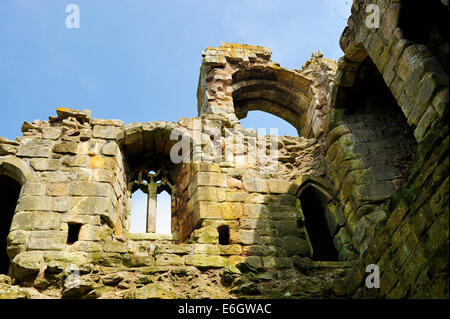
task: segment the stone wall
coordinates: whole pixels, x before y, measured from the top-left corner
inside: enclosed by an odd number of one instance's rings
[[[349,228],[355,247],[359,249],[359,264],[343,282],[347,293],[357,297],[407,298],[448,298],[448,82],[448,72],[428,44],[419,43],[405,37],[398,21],[410,19],[404,15],[413,7],[422,10],[420,24],[422,30],[427,30],[427,23],[433,24],[438,15],[448,15],[448,3],[434,1],[430,7],[440,7],[441,13],[431,12],[415,1],[354,1],[351,16],[339,43],[346,54],[340,61],[330,102],[332,109],[328,116],[328,149],[326,159],[330,169],[330,178],[343,185],[339,201],[347,215]],[[376,97],[366,92],[363,97],[371,96],[368,102],[356,94],[361,85],[361,78],[370,77],[375,73],[380,73],[394,100],[390,104],[394,115],[370,119],[371,113],[377,112]],[[368,264],[378,264],[381,274],[380,289],[367,289],[364,285],[365,269]],[[369,2],[379,5],[381,19],[380,28],[368,28],[365,21],[368,15],[365,10]],[[344,167],[346,171],[355,172],[354,181],[365,185],[360,188],[336,175]],[[370,157],[371,151],[387,159],[382,166],[376,166],[380,161]],[[377,70],[370,72],[364,69],[367,64],[375,65]],[[341,163],[338,156],[339,150],[348,164]],[[448,37],[445,44],[439,43],[440,49],[448,47]],[[355,105],[355,101],[360,103],[365,101],[366,105]],[[440,34],[435,30],[428,37]],[[410,23],[402,26],[414,28]],[[350,202],[360,203],[360,207]]]
[[[271,61],[269,48],[226,43],[203,51],[198,88],[198,117],[171,122],[122,123],[118,120],[93,119],[90,110],[57,109],[57,116],[45,121],[35,120],[22,126],[23,136],[13,141],[0,137],[0,188],[8,190],[8,200],[18,198],[16,208],[3,209],[11,219],[9,232],[4,231],[4,246],[10,261],[8,273],[0,276],[0,298],[233,298],[237,297],[306,298],[448,298],[448,72],[442,64],[448,45],[444,38],[429,39],[426,33],[416,37],[405,21],[405,12],[412,13],[412,2],[382,0],[370,1],[354,0],[352,14],[339,43],[346,54],[336,63],[315,52],[300,70],[288,70]],[[172,196],[172,234],[129,233],[132,195],[142,174],[161,171]],[[252,110],[262,110],[283,118],[297,129],[299,137],[258,136],[258,131],[242,128],[238,121]],[[381,272],[380,289],[369,289],[365,286],[366,266],[377,264]],[[368,4],[377,4],[380,10],[381,28],[369,28],[366,23]],[[315,240],[316,232],[324,235],[335,257],[325,258]],[[187,149],[185,161],[173,161],[174,156]],[[2,207],[14,207],[6,198],[1,196]],[[440,28],[425,18],[424,24],[431,23],[429,30]],[[311,225],[316,216],[323,224]]]

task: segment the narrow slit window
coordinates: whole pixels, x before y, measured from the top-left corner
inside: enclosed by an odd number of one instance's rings
[[[171,234],[171,196],[167,191],[163,191],[157,195],[157,201],[156,224],[156,234]]]

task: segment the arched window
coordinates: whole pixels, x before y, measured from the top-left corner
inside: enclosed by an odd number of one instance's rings
[[[139,172],[137,179],[129,183],[129,189],[132,194],[132,206],[130,226],[130,232],[140,232],[166,234],[171,234],[171,215],[175,191],[175,186],[169,180],[168,175],[168,171],[160,168],[157,172],[144,170]]]
[[[7,254],[7,238],[11,225],[12,219],[14,214],[21,189],[21,184],[14,179],[6,175],[0,174],[0,274],[7,274],[9,267],[9,258]]]

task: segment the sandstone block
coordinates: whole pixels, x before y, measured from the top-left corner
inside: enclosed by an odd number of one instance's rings
[[[243,208],[241,203],[223,203],[221,209],[222,207],[222,215],[223,219],[236,219],[240,218],[243,214]]]
[[[130,267],[145,267],[154,266],[155,264],[155,259],[153,256],[145,255],[131,255],[126,259],[124,261],[125,266]]]
[[[220,253],[219,245],[211,244],[195,244],[194,246],[195,254],[217,255],[221,254]]]
[[[57,140],[61,135],[61,129],[57,127],[44,127],[43,129],[42,127],[43,139]]]
[[[39,196],[22,196],[19,200],[17,208],[17,210],[22,211],[48,211],[52,210],[53,206],[53,201],[51,197]]]
[[[267,219],[269,215],[269,213],[268,209],[266,205],[245,203],[243,206],[243,215],[245,218],[254,219]]]
[[[43,254],[40,252],[36,252],[28,251],[19,254],[14,258],[12,262],[13,264],[13,268],[14,276],[20,280],[27,281],[33,280],[38,273],[42,263],[43,263]]]
[[[284,269],[289,268],[291,267],[291,263],[290,258],[279,257],[265,256],[267,257],[262,257],[264,267],[266,268],[279,269]]]
[[[45,184],[37,183],[26,183],[22,188],[22,196],[45,196],[46,193]]]
[[[58,230],[60,227],[60,214],[51,212],[22,212],[20,211],[14,214],[10,230]]]
[[[118,146],[116,142],[108,142],[102,146],[101,151],[100,151],[102,155],[109,156],[113,156],[117,155],[118,151],[119,151]]]
[[[138,289],[133,293],[135,294],[126,294],[128,295],[123,297],[125,298],[144,299],[175,299],[177,298],[174,292],[170,291],[159,286],[155,283],[152,283]]]
[[[108,197],[112,197],[114,193],[111,185],[103,183],[85,182],[72,182],[70,188],[70,196],[79,196]]]
[[[288,256],[299,255],[307,256],[311,256],[311,249],[310,245],[308,241],[300,238],[294,237],[284,237],[282,240],[283,244],[283,248],[284,248]]]
[[[67,238],[67,233],[62,231],[52,230],[46,230],[44,231],[34,231],[30,233],[30,238],[28,242],[28,250],[64,250]]]
[[[69,154],[76,155],[78,152],[78,143],[74,141],[60,141],[62,142],[58,142],[54,145],[53,150],[54,153],[65,154]]]
[[[156,266],[177,266],[182,265],[184,264],[183,259],[182,257],[176,255],[166,254],[160,254],[156,256]]]
[[[123,131],[122,127],[115,126],[111,126],[95,125],[93,129],[93,137],[95,138],[110,139],[116,139],[120,137],[120,135],[123,135]]]
[[[74,167],[87,167],[89,162],[89,157],[86,155],[77,155],[75,156],[66,157],[62,163],[63,165],[71,168]]]
[[[44,158],[48,158],[50,155],[50,151],[54,144],[54,141],[35,139],[37,140],[28,139],[24,139],[21,143],[16,156],[23,157]]]
[[[120,253],[126,253],[128,250],[128,248],[126,244],[118,241],[105,241],[103,245],[103,249],[105,252]]]
[[[69,185],[66,183],[48,183],[47,186],[46,194],[49,196],[67,196],[69,193]]]
[[[112,234],[113,230],[108,227],[101,226],[83,225],[80,229],[79,236],[79,240],[100,241],[105,241],[105,240],[109,239]]]
[[[222,268],[227,266],[227,260],[226,258],[221,256],[199,255],[190,255],[185,257],[185,261],[186,265],[190,266],[194,266],[200,268]]]
[[[247,192],[268,193],[269,191],[268,185],[266,180],[261,178],[255,177],[245,177],[242,179],[244,188]]]
[[[289,189],[291,185],[291,182],[282,180],[269,179],[271,180],[268,180],[268,186],[270,193],[278,194],[287,193],[288,193]]]

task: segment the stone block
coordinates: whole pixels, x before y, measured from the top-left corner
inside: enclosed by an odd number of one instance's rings
[[[69,184],[67,183],[51,183],[47,184],[46,194],[49,196],[67,196],[69,193]]]
[[[227,266],[227,258],[221,256],[199,255],[190,255],[185,257],[185,264],[188,266],[194,266],[198,268],[222,268]]]
[[[222,218],[226,220],[231,219],[236,219],[240,218],[243,214],[243,208],[241,203],[223,203],[222,205],[221,203],[222,214]]]
[[[266,205],[245,203],[243,206],[243,217],[251,219],[261,219],[263,220],[268,218],[269,217],[269,213],[268,209]]]
[[[22,187],[21,196],[45,196],[46,192],[46,189],[45,184],[37,183],[27,183]]]
[[[22,196],[19,200],[18,205],[16,209],[19,211],[48,211],[52,210],[53,206],[53,201],[51,197],[39,196]]]
[[[28,242],[28,250],[62,250],[65,248],[67,237],[67,233],[62,231],[52,230],[45,230],[41,231],[34,231],[30,233],[30,238]]]
[[[262,262],[260,257],[256,256],[230,256],[228,259],[228,265],[230,270],[235,273],[239,273],[239,274],[246,270],[260,271],[263,270]]]
[[[194,224],[195,224],[197,220],[202,219],[222,219],[222,208],[220,204],[219,203],[209,202],[199,202],[198,205],[198,218],[195,215],[197,215],[197,210],[194,214]]]
[[[234,244],[236,245],[219,245],[220,255],[239,255],[242,253],[242,249],[241,245],[240,245]]]
[[[268,185],[266,180],[262,178],[256,177],[245,177],[242,179],[244,188],[247,192],[268,193],[269,191]]]
[[[31,159],[30,162],[31,166],[37,171],[56,171],[60,166],[60,161],[57,159],[44,159],[38,158],[40,159]]]
[[[101,147],[101,154],[107,156],[115,156],[118,154],[119,150],[118,146],[116,142],[108,142]]]
[[[264,268],[269,269],[283,269],[290,268],[291,266],[291,262],[290,258],[280,257],[264,256],[266,257],[262,257]]]
[[[124,297],[126,299],[130,298],[137,299],[176,299],[177,297],[175,293],[162,287],[158,286],[159,285],[155,283],[151,283],[146,285],[145,286],[135,290],[134,294],[129,294],[130,290]]]
[[[177,255],[167,254],[158,254],[156,257],[156,266],[179,266],[184,264],[183,258]]]
[[[121,135],[123,135],[123,128],[121,127],[116,126],[112,126],[94,125],[93,132],[93,137],[95,138],[110,139],[116,139],[120,138]]]
[[[198,172],[195,176],[192,182],[192,186],[193,184],[195,189],[197,185],[200,186],[212,186],[223,187],[227,187],[227,177],[225,174],[213,172]]]
[[[422,116],[422,117],[418,123],[416,128],[414,131],[414,135],[417,141],[421,141],[434,121],[438,119],[438,115],[430,105],[427,110]]]
[[[51,149],[55,143],[53,141],[45,140],[40,140],[38,139],[34,140],[26,138],[27,139],[22,140],[21,145],[20,143],[19,149],[16,155],[20,157],[46,158],[49,158]]]
[[[69,212],[74,215],[78,214],[83,215],[97,215],[101,217],[108,225],[113,226],[115,221],[115,211],[110,199],[105,197],[76,197],[72,199],[71,207]]]
[[[243,247],[243,252],[245,255],[249,255],[268,256],[275,255],[276,251],[276,248],[272,246],[260,245],[250,245],[252,246],[247,246]]]
[[[78,143],[74,141],[60,141],[62,142],[58,142],[54,145],[53,150],[54,153],[64,154],[68,154],[75,155],[78,153]]]
[[[107,197],[113,198],[114,192],[111,185],[106,183],[84,182],[72,182],[70,186],[70,195],[72,196]]]
[[[79,240],[100,241],[104,241],[108,239],[109,239],[113,232],[113,230],[108,227],[102,226],[82,225],[80,229],[79,236]]]
[[[448,107],[449,103],[449,87],[441,89],[438,93],[437,93],[433,99],[432,104],[435,110],[439,115],[442,118],[445,112],[445,111]]]
[[[20,280],[25,281],[29,281],[34,280],[34,278],[38,273],[40,269],[41,265],[44,261],[42,252],[38,252],[26,251],[28,252],[23,252],[14,257],[13,262],[12,260],[14,277]]]
[[[101,243],[97,242],[89,241],[82,241],[78,240],[69,247],[69,250],[74,252],[78,251],[85,252],[100,252],[102,251],[102,247]]]
[[[269,180],[268,181],[268,186],[270,193],[277,194],[288,193],[290,187],[292,183],[288,181],[283,180],[279,180],[271,179]]]
[[[236,241],[245,245],[253,245],[258,243],[259,241],[259,237],[257,233],[253,230],[248,230],[242,229],[238,231]]]
[[[126,253],[128,250],[127,244],[122,242],[116,241],[108,241],[110,240],[103,242],[103,249],[105,252],[120,253]]]
[[[282,240],[283,244],[283,248],[284,248],[288,256],[299,255],[308,256],[312,256],[311,246],[307,240],[295,237],[284,237]]]
[[[122,264],[123,258],[120,254],[116,253],[97,252],[88,254],[88,262],[97,265],[108,267],[120,267]],[[126,266],[132,267],[134,267],[130,265]]]
[[[367,184],[355,187],[356,193],[360,201],[380,201],[385,200],[391,196],[394,190],[394,188],[391,182],[377,182],[375,183]]]
[[[51,212],[23,212],[19,211],[14,214],[13,219],[11,225],[10,231],[17,230],[58,230],[60,227],[60,214]]]
[[[221,254],[220,253],[220,250],[219,245],[211,244],[195,244],[194,247],[195,254],[217,255]]]
[[[83,167],[87,167],[89,162],[89,157],[86,155],[76,155],[74,156],[66,157],[62,162],[63,165],[68,167],[71,168]],[[64,170],[68,170],[66,169],[63,167]]]
[[[166,254],[173,254],[184,255],[193,253],[194,249],[194,246],[189,244],[163,244],[165,245],[161,245],[161,253]]]

